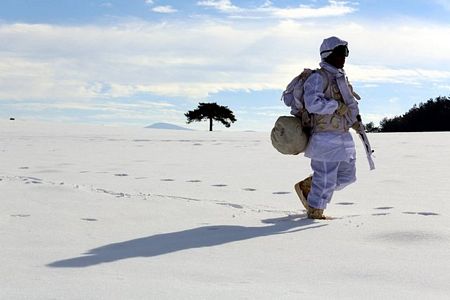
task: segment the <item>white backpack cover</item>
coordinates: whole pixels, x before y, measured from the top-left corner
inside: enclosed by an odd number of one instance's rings
[[[304,102],[303,98],[304,90],[304,84],[308,77],[317,70],[304,69],[302,73],[294,78],[292,80],[287,86],[285,90],[282,94],[281,98],[285,104],[287,106],[291,107],[291,114],[296,115],[304,109]]]
[[[304,152],[308,143],[309,136],[303,131],[302,122],[300,118],[292,116],[281,116],[276,120],[274,127],[271,132],[271,139],[273,147],[281,153],[283,154],[296,155],[300,153]]]
[[[311,114],[306,110],[304,102],[304,83],[313,73],[317,72],[323,76],[324,80],[324,91],[328,85],[328,81],[320,69],[313,70],[306,68],[289,83],[282,95],[281,99],[285,104],[291,108],[291,116],[282,116],[278,118],[271,133],[272,144],[280,153],[285,154],[296,155],[305,151],[309,138],[312,126],[312,121]]]
[[[309,135],[302,129],[311,127],[311,120],[309,114],[304,107],[303,90],[304,83],[306,80],[316,70],[304,69],[302,73],[294,78],[288,85],[282,95],[281,99],[285,104],[291,108],[291,114],[296,116],[282,116],[278,118],[271,132],[271,139],[273,147],[282,154],[296,155],[303,152],[306,148],[309,139]]]

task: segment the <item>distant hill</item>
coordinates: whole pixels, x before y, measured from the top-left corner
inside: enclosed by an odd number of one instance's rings
[[[166,123],[154,123],[154,124],[147,126],[144,128],[160,129],[177,130],[184,130],[191,131],[192,129],[185,128],[177,125]]]

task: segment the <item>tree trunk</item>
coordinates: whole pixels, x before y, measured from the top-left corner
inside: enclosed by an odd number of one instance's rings
[[[209,128],[210,126],[209,131],[213,131],[212,127],[213,129],[213,120],[214,119],[210,118],[209,117],[210,124]]]

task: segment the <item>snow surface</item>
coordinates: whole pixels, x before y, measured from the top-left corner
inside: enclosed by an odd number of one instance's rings
[[[326,212],[336,219],[328,221],[307,220],[292,185],[310,174],[309,160],[302,156],[282,156],[271,147],[268,133],[180,131],[126,128],[17,121],[0,121],[0,299],[344,299],[450,299],[450,185],[450,133],[368,134],[376,154],[376,171],[369,171],[360,141],[355,137],[358,154],[358,182],[336,194]]]

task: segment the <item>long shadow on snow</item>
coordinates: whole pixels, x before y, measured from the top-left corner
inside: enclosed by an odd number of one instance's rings
[[[129,258],[138,257],[151,257],[194,248],[210,247],[248,239],[273,235],[297,232],[310,229],[326,226],[328,224],[318,224],[314,226],[307,226],[314,224],[313,220],[305,219],[303,215],[297,215],[280,218],[263,220],[261,221],[266,224],[271,224],[270,226],[254,227],[237,226],[229,225],[206,226],[175,232],[154,235],[146,237],[103,246],[90,250],[82,256],[58,261],[48,264],[49,267],[62,268],[74,268],[87,267],[103,263],[107,263]]]

